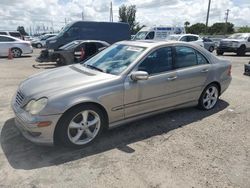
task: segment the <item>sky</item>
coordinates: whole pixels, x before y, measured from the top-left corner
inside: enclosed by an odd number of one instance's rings
[[[111,0],[0,0],[0,30],[15,30],[20,25],[25,27],[28,32],[38,29],[50,29],[59,30],[67,23],[82,19],[82,13],[85,21],[109,21],[109,10]],[[122,4],[131,5],[136,5],[137,9],[136,20],[142,25],[152,26],[156,25],[169,26],[183,26],[184,22],[188,21],[192,24],[199,22],[205,23],[208,3],[208,0],[113,0],[113,11],[114,21],[118,21],[118,12],[119,8]],[[229,14],[228,21],[231,22],[236,26],[250,26],[250,0],[211,0],[211,6],[209,24],[210,25],[216,22],[224,22],[226,9],[230,9]]]

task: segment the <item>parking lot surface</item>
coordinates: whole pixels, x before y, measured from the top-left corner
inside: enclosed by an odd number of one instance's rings
[[[79,150],[57,147],[47,147],[34,145],[25,139],[14,126],[13,113],[10,107],[10,101],[20,82],[32,74],[57,67],[52,63],[38,65],[35,61],[35,57],[40,53],[36,49],[33,55],[11,60],[0,58],[0,127],[1,133],[0,140],[1,144],[0,151],[0,187],[127,187],[153,187],[157,188],[190,187],[235,187],[250,188],[250,77],[243,75],[244,64],[250,62],[250,54],[243,57],[238,57],[233,54],[227,54],[221,57],[232,61],[232,72],[233,80],[227,91],[222,95],[216,108],[210,111],[201,111],[195,108],[188,108],[161,114],[108,131],[103,134],[97,143],[88,147]]]

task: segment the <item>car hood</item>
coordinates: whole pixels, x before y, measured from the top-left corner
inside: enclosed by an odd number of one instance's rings
[[[54,95],[61,92],[65,92],[68,90],[79,88],[87,88],[92,85],[96,84],[99,82],[105,82],[117,76],[100,72],[90,69],[79,64],[77,65],[72,65],[60,68],[55,68],[57,69],[42,72],[32,76],[25,80],[21,83],[19,89],[26,97],[31,98],[38,98],[46,96],[47,97]]]

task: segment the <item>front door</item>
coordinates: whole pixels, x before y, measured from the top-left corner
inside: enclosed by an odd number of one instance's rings
[[[129,74],[127,78],[124,85],[125,89],[124,99],[125,117],[126,118],[154,111],[174,105],[178,103],[178,100],[175,95],[175,89],[176,73],[173,69],[172,47],[162,47],[149,54],[133,71],[144,71],[148,72],[149,76],[148,80],[144,80],[136,81],[132,81]]]

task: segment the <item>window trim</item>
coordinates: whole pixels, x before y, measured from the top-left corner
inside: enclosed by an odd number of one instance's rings
[[[174,65],[173,63],[174,69],[172,70],[179,70],[189,68],[200,66],[205,66],[203,65],[211,64],[208,60],[201,52],[196,49],[189,46],[181,45],[177,45],[179,46],[175,46],[173,47],[174,53],[173,52],[174,59],[173,57]],[[177,58],[176,51],[176,47],[181,47],[192,48],[190,49],[194,50],[196,58],[196,65],[184,67],[178,68],[176,68],[176,56]],[[198,64],[197,52],[204,57],[207,62],[206,64]]]

